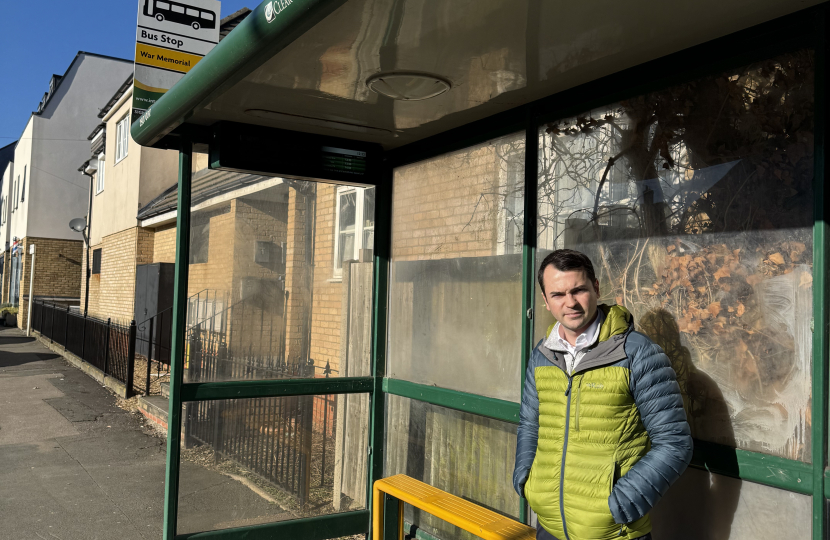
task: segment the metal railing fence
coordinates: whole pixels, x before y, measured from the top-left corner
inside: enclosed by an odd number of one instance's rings
[[[136,332],[135,320],[128,324],[87,316],[71,311],[69,307],[57,305],[42,301],[34,300],[32,310],[32,329],[69,352],[125,384],[128,395],[134,392],[134,375]]]

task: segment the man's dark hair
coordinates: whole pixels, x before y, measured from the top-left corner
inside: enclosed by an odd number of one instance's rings
[[[594,268],[590,259],[584,254],[578,251],[567,249],[559,249],[547,255],[540,265],[537,275],[538,282],[544,294],[544,290],[543,276],[546,268],[551,265],[556,269],[562,272],[581,270],[585,272],[592,284],[596,279]]]

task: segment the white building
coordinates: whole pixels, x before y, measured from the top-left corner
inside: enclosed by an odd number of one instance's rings
[[[4,273],[3,302],[21,303],[19,321],[25,321],[27,312],[29,245],[37,244],[34,296],[76,303],[80,295],[81,260],[83,249],[81,236],[67,227],[70,219],[85,216],[88,210],[89,180],[77,172],[78,163],[84,161],[89,152],[87,137],[98,122],[97,114],[100,107],[119,87],[133,69],[133,61],[79,51],[63,76],[53,75],[36,111],[32,113],[15,148],[12,169],[5,172],[0,199],[3,203],[0,236],[10,243],[3,251],[4,267],[9,270]]]

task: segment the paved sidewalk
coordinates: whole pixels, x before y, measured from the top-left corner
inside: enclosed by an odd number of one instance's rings
[[[18,540],[160,539],[162,534],[166,440],[156,435],[139,414],[117,407],[117,398],[102,386],[24,333],[12,328],[0,328],[0,537]],[[200,530],[200,516],[205,516],[206,523],[227,523],[229,527],[252,515],[274,514],[276,509],[246,486],[226,476],[186,462],[183,466],[191,489],[184,491],[180,512],[188,518],[188,530]]]

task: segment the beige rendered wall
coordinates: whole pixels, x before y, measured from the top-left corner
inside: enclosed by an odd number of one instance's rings
[[[112,113],[106,125],[104,190],[93,195],[92,223],[90,234],[92,244],[98,244],[107,236],[136,226],[136,217],[138,206],[138,197],[143,148],[128,137],[128,149],[127,156],[119,162],[115,164],[117,123],[129,112],[131,101],[127,100],[118,110]]]
[[[9,233],[10,226],[8,222],[8,207],[10,187],[13,183],[15,176],[15,170],[14,163],[10,162],[3,173],[2,184],[0,191],[0,251],[6,251],[6,242],[10,240]]]
[[[93,209],[91,233],[92,243],[97,244],[106,236],[137,226],[136,216],[139,208],[148,203],[166,189],[177,182],[177,152],[141,147],[128,136],[128,152],[125,158],[115,164],[117,124],[130,110],[131,101],[128,99],[119,109],[108,114],[106,125],[105,167],[104,190],[93,195]]]
[[[67,240],[25,237],[23,241],[22,255],[23,259],[21,276],[18,327],[26,328],[26,319],[28,315],[28,306],[31,258],[28,247],[32,244],[36,244],[34,287],[34,297],[60,297],[77,299],[80,295],[79,283],[82,266],[83,242]]]
[[[33,139],[40,131],[35,128],[41,124],[42,119],[32,114],[20,139],[15,148],[13,177],[8,186],[8,210],[7,221],[8,233],[11,238],[16,237],[20,239],[26,236],[28,225],[27,221],[28,209],[31,199],[33,169],[32,165]],[[27,177],[26,183],[25,198],[23,202],[19,202],[19,193],[22,188],[24,169]]]

